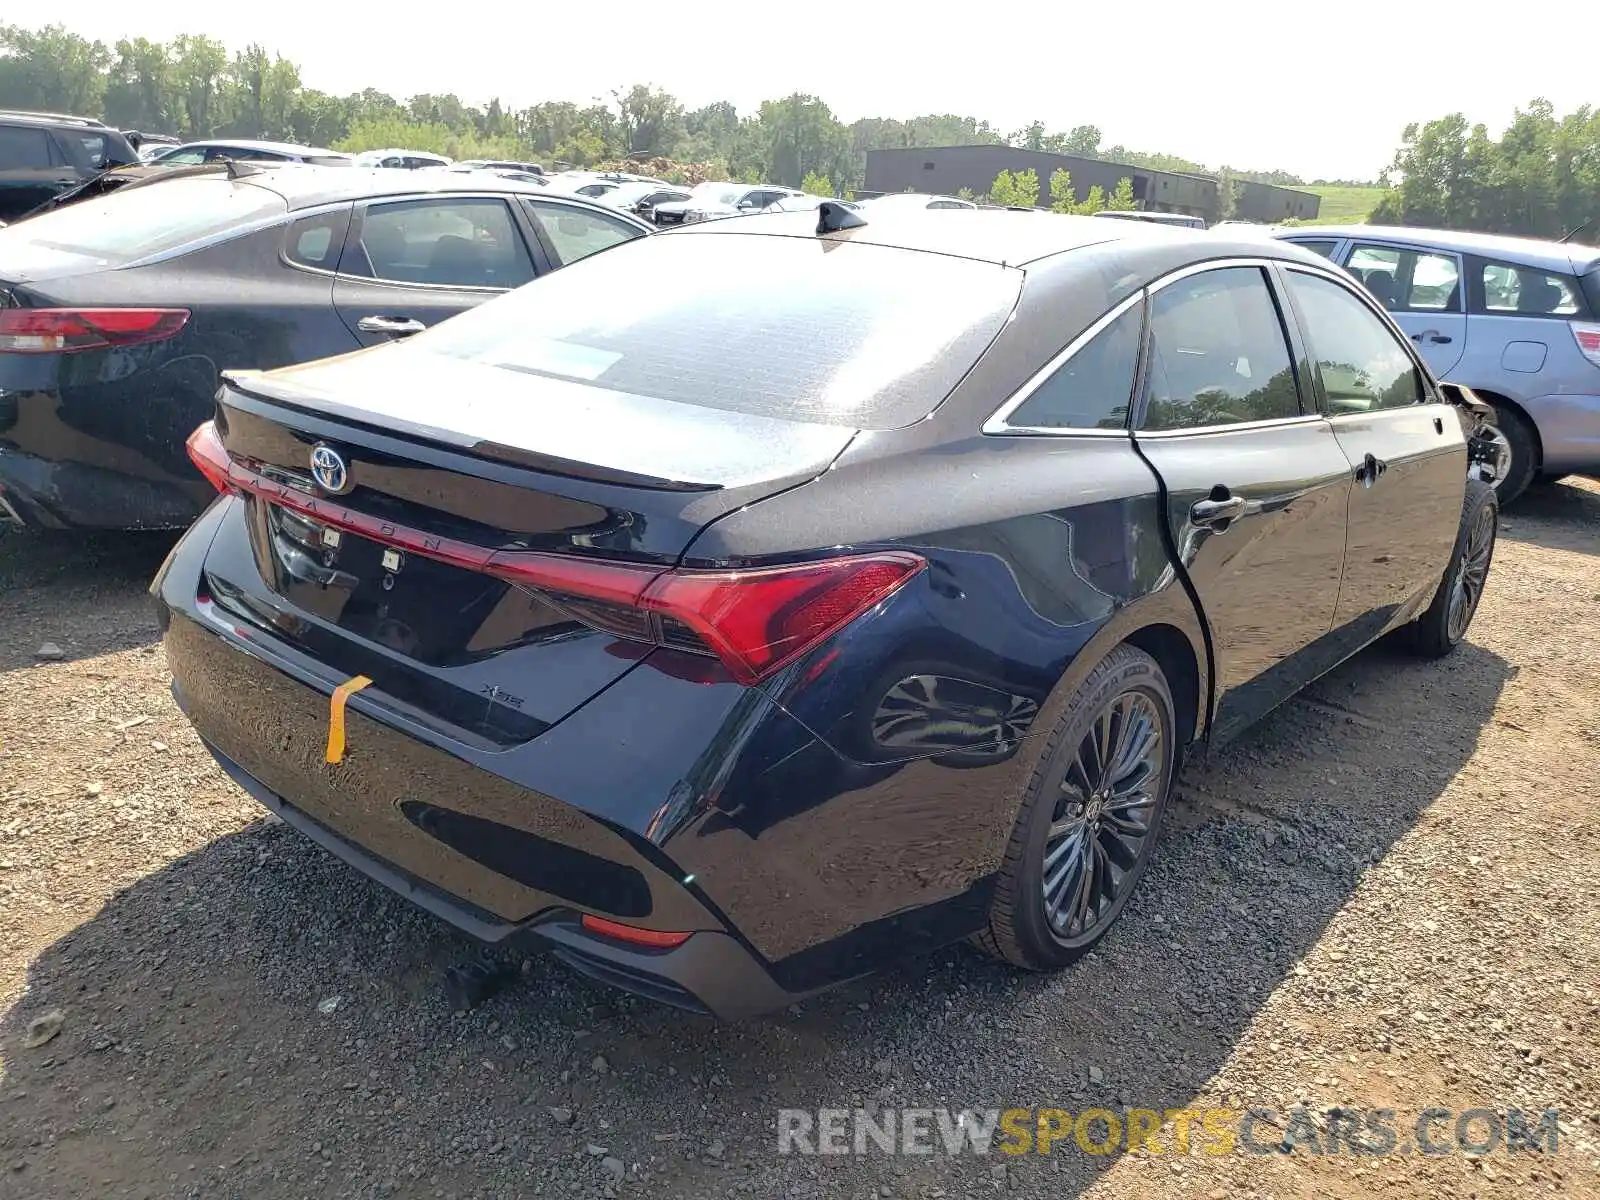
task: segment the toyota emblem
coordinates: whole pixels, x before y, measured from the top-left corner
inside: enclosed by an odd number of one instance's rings
[[[316,484],[325,492],[336,495],[349,491],[351,486],[346,462],[339,452],[325,443],[320,443],[313,448],[310,458],[311,471]]]

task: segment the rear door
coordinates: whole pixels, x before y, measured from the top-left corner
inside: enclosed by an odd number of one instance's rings
[[[1460,255],[1424,247],[1356,240],[1351,243],[1345,265],[1393,317],[1410,338],[1437,378],[1446,378],[1462,357],[1467,337],[1464,273]]]
[[[1440,397],[1406,345],[1361,294],[1336,276],[1292,267],[1285,272],[1296,315],[1312,355],[1317,394],[1351,469],[1348,546],[1335,621],[1350,642],[1362,643],[1409,616],[1413,603],[1430,595],[1441,577],[1457,533],[1466,475],[1466,441],[1454,409]]]
[[[31,125],[0,123],[0,220],[9,221],[19,218],[60,192],[80,182],[81,175],[66,159],[46,128]]]
[[[364,345],[375,345],[414,333],[533,279],[544,266],[544,256],[507,197],[491,195],[434,195],[429,197],[375,200],[359,205],[344,246],[334,286],[334,303],[343,322]]]
[[[628,221],[577,204],[565,204],[557,200],[523,197],[522,203],[536,238],[540,243],[552,268],[568,265],[601,250],[644,235],[645,231]]]
[[[1213,648],[1215,700],[1213,736],[1225,741],[1337,661],[1329,642],[1344,557],[1350,468],[1328,424],[1301,395],[1307,365],[1296,361],[1267,263],[1239,261],[1179,273],[1152,288],[1145,388],[1135,441],[1164,484],[1172,545],[1206,614]]]

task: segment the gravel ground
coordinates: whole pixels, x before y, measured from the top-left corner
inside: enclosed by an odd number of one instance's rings
[[[1365,652],[1183,778],[1179,804],[1143,890],[1101,950],[1061,976],[1022,978],[960,947],[758,1022],[724,1027],[600,990],[541,957],[522,962],[520,982],[470,1014],[451,1013],[439,972],[467,949],[446,927],[408,908],[264,814],[217,771],[175,709],[143,588],[172,539],[0,536],[0,1196],[497,1197],[1064,1197],[1600,1196],[1600,852],[1595,801],[1600,763],[1600,486],[1572,481],[1534,493],[1506,519],[1493,577],[1469,644],[1443,663],[1415,663],[1382,646]],[[779,1157],[774,1130],[780,1106],[1293,1107],[1428,1108],[1561,1109],[1561,1153],[1422,1156],[1126,1154],[1093,1157],[1062,1146],[1047,1157]],[[54,1011],[63,1017],[57,1036],[30,1049],[29,1024]],[[43,642],[59,646],[61,661],[35,661]]]

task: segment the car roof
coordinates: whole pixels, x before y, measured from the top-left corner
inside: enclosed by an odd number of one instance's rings
[[[1324,225],[1320,226],[1295,226],[1274,230],[1274,236],[1280,238],[1364,238],[1426,246],[1459,253],[1468,253],[1510,261],[1516,264],[1568,272],[1574,269],[1584,270],[1600,261],[1600,248],[1584,244],[1503,235],[1413,227],[1370,225]]]
[[[99,130],[108,128],[103,122],[95,118],[76,116],[71,114],[39,111],[0,109],[0,121],[53,126],[66,126]]]
[[[615,218],[620,215],[619,210],[570,193],[554,193],[539,184],[508,178],[493,171],[458,171],[447,168],[406,171],[378,168],[285,165],[259,168],[230,182],[225,172],[216,176],[219,183],[234,182],[264,188],[282,197],[291,212],[326,205],[395,196],[483,192],[537,196],[544,200],[589,208]]]
[[[927,193],[902,192],[898,193],[886,193],[860,201],[860,203],[871,203],[875,205],[885,201],[893,201],[918,202],[925,203],[937,200],[953,200],[962,203],[973,203],[954,196]]]
[[[352,156],[357,158],[393,155],[408,155],[440,160],[446,162],[450,161],[447,156],[434,152],[398,147],[388,147],[363,151]],[[328,153],[342,153],[334,150]]]
[[[960,219],[951,219],[951,210],[899,209],[876,216],[870,208],[859,209],[867,224],[823,237],[950,255],[1016,267],[1073,249],[1112,242],[1191,243],[1196,260],[1234,254],[1259,257],[1263,254],[1262,242],[1219,239],[1205,231],[1137,221],[1107,221],[1035,210],[1025,211],[993,209],[961,210]],[[816,238],[816,215],[810,210],[797,213],[761,213],[734,222],[714,221],[666,231],[659,236],[704,236],[754,234]],[[1268,254],[1326,265],[1326,261],[1297,248],[1267,243]]]
[[[299,144],[267,140],[236,138],[208,138],[182,143],[177,149],[193,147],[230,147],[259,150],[294,155],[308,155],[353,157],[342,152]]]

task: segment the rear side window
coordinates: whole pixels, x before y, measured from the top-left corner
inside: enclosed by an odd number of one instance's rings
[[[175,179],[117,192],[62,207],[0,230],[0,260],[20,270],[22,260],[37,261],[39,250],[76,255],[104,265],[116,265],[140,259],[286,212],[284,199],[266,188],[219,178]]]
[[[1064,362],[1032,395],[1006,418],[1007,425],[1014,428],[1125,429],[1133,386],[1143,323],[1143,308],[1136,303],[1093,336]]]
[[[1485,313],[1502,315],[1571,317],[1580,313],[1579,286],[1576,278],[1501,262],[1485,262],[1481,269]]]
[[[1263,272],[1256,267],[1234,267],[1207,271],[1181,279],[1154,293],[1150,301],[1151,351],[1147,408],[1141,428],[1152,431],[1189,429],[1300,416],[1298,391],[1282,321]]]
[[[868,244],[803,238],[707,233],[645,237],[551,274],[535,285],[489,302],[408,340],[401,350],[440,354],[513,371],[723,411],[855,428],[890,429],[922,419],[946,397],[999,332],[1017,300],[1023,273],[965,259]],[[567,389],[549,389],[569,404]],[[530,404],[542,395],[530,387]]]
[[[438,286],[509,289],[530,281],[533,276],[532,260],[505,202],[499,199],[465,197],[372,204],[366,210],[361,229],[361,254],[342,266],[345,274],[366,274],[385,281]]]
[[[1311,251],[1325,258],[1331,259],[1338,243],[1334,240],[1329,239],[1313,240],[1307,240],[1291,239],[1294,244]]]
[[[641,236],[644,232],[625,222],[581,208],[537,201],[526,201],[526,206],[549,244],[559,265],[567,265],[614,245]]]
[[[335,211],[301,218],[290,225],[285,250],[286,255],[291,261],[301,265],[329,271],[336,270],[352,212],[348,206]]]
[[[1461,282],[1459,261],[1454,255],[1363,245],[1353,249],[1347,268],[1390,311],[1461,312]]]
[[[1354,295],[1330,280],[1296,271],[1290,273],[1291,286],[1307,326],[1307,330],[1320,370],[1330,416],[1406,406],[1423,400],[1422,377],[1409,353],[1390,329]]]
[[[105,169],[108,165],[107,139],[103,135],[92,133],[75,133],[70,136],[80,145],[83,158],[91,168],[98,170]]]
[[[53,165],[52,148],[48,131],[41,128],[0,125],[0,169],[48,168]]]

